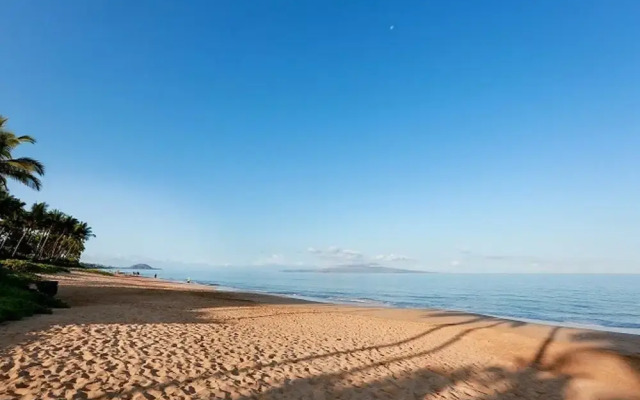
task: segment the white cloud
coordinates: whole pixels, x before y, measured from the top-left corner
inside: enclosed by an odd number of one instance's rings
[[[318,249],[310,246],[307,250],[311,253],[316,255],[319,257],[333,260],[338,261],[359,261],[364,260],[364,255],[358,251],[347,249],[343,249],[339,247],[335,246],[331,246],[326,249]]]
[[[404,255],[392,254],[381,254],[371,257],[355,250],[347,249],[335,246],[332,246],[325,249],[320,249],[313,247],[306,248],[308,252],[320,258],[335,262],[378,262],[383,263],[406,262],[415,262],[416,260]]]
[[[382,254],[374,257],[374,259],[378,261],[397,262],[411,262],[416,261],[415,259],[402,255],[398,255],[394,254],[382,255]]]

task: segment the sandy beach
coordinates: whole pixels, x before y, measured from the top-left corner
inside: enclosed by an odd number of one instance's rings
[[[42,315],[0,325],[0,399],[328,399],[548,399],[589,400],[640,399],[640,337],[636,336],[539,325],[461,313],[432,310],[406,310],[362,308],[303,302],[274,296],[221,292],[206,286],[180,284],[145,278],[104,276],[82,273],[55,275],[60,284],[59,297],[69,303],[70,309],[56,309],[52,315]]]

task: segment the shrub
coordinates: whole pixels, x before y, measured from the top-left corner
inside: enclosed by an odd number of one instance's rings
[[[38,313],[51,313],[51,310],[46,305],[41,303],[41,299],[36,292],[27,289],[23,289],[6,285],[0,284],[0,315],[0,321],[11,320],[17,320],[23,317],[32,315]]]
[[[33,262],[24,260],[10,259],[0,261],[1,265],[11,271],[18,272],[43,273],[48,273],[68,272],[70,271],[66,268],[50,264],[38,263]]]
[[[106,271],[107,270],[95,269],[79,269],[80,271],[89,273],[107,276],[113,276],[116,275],[112,272]]]
[[[38,313],[51,313],[51,308],[68,307],[65,303],[58,299],[46,295],[33,290],[29,289],[30,284],[34,283],[38,278],[30,272],[16,272],[0,267],[0,322],[10,320],[15,320]]]

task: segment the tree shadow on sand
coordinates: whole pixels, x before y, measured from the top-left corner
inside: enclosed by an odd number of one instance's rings
[[[511,324],[511,321],[500,321],[489,324],[464,330],[453,336],[440,345],[424,351],[388,359],[340,372],[287,381],[281,386],[262,393],[255,393],[238,398],[242,400],[310,399],[352,399],[356,400],[375,399],[429,399],[445,398],[450,394],[455,398],[469,398],[489,400],[540,398],[555,400],[563,399],[564,390],[570,378],[566,376],[549,374],[541,377],[541,371],[537,368],[544,357],[547,349],[552,342],[559,328],[554,328],[543,342],[529,365],[514,371],[502,367],[492,366],[477,370],[469,367],[446,371],[442,369],[426,368],[404,372],[390,370],[389,376],[361,384],[354,384],[350,377],[374,368],[388,367],[396,363],[430,355],[442,350],[475,331],[491,328],[503,324]],[[525,323],[516,323],[518,327]]]
[[[501,326],[515,328],[527,325],[523,322],[445,311],[429,311],[423,315],[435,324],[415,335],[395,341],[280,360],[257,361],[247,366],[196,373],[178,380],[156,381],[127,390],[113,390],[99,398],[129,398],[142,395],[150,399],[149,391],[169,392],[178,391],[188,398],[213,398],[209,395],[200,397],[194,387],[214,390],[217,385],[232,385],[215,395],[224,397],[236,393],[234,399],[248,400],[303,399],[327,400],[334,399],[431,399],[448,398],[494,400],[523,399],[569,400],[577,383],[588,383],[594,378],[583,367],[593,361],[600,362],[602,358],[588,358],[594,353],[624,353],[630,350],[628,377],[632,380],[638,376],[637,349],[623,347],[619,338],[603,332],[583,332],[571,338],[575,343],[584,344],[561,353],[551,349],[564,328],[551,327],[529,358],[514,364],[486,365],[469,364],[458,369],[437,367],[443,365],[442,360],[435,362],[432,357],[477,332]],[[16,341],[24,340],[39,329],[44,330],[52,325],[135,324],[234,324],[241,320],[302,314],[347,313],[329,309],[311,312],[305,309],[218,319],[215,314],[201,315],[211,309],[223,310],[258,306],[266,303],[247,300],[232,293],[186,289],[138,288],[134,287],[118,288],[116,297],[114,288],[92,287],[64,288],[61,295],[69,298],[72,308],[58,315],[37,317],[30,322],[30,331],[15,329],[11,335],[4,335],[0,348]],[[326,364],[337,365],[337,359],[354,356],[366,361],[361,365],[345,364],[328,372],[315,370],[299,374],[291,372],[283,382],[265,381],[251,387],[244,385],[244,377],[251,376],[259,380],[276,369],[294,371],[289,367],[296,366],[298,371],[317,360],[335,361]],[[438,332],[436,345],[418,351],[413,351],[413,344]],[[602,400],[637,400],[634,394],[613,394],[602,392],[596,398]],[[446,329],[456,327],[455,332],[448,336],[442,336]],[[423,368],[408,368],[408,361]],[[620,368],[612,357],[612,368]],[[448,323],[446,317],[457,317]],[[627,342],[631,347],[638,340]],[[131,318],[132,312],[140,317]],[[63,313],[70,313],[67,319]],[[95,312],[99,308],[105,312]]]
[[[640,348],[637,343],[637,336],[628,334],[599,331],[586,331],[576,333],[572,335],[572,341],[590,345],[586,350],[599,351],[606,351],[615,353],[621,355],[632,369],[640,375]]]
[[[450,327],[465,325],[474,325],[457,333],[438,345],[423,351],[390,357],[346,370],[294,380],[288,380],[284,386],[270,389],[265,392],[248,395],[241,399],[320,398],[326,399],[355,397],[360,399],[383,398],[393,399],[402,398],[423,398],[421,397],[397,397],[406,395],[409,387],[413,393],[429,393],[438,391],[453,383],[467,379],[471,375],[471,370],[460,370],[447,373],[425,369],[410,373],[410,378],[399,376],[393,374],[377,383],[369,383],[364,387],[349,384],[349,376],[356,374],[365,374],[374,369],[385,368],[389,365],[427,356],[441,351],[477,331],[491,328],[501,325],[516,327],[527,325],[522,322],[502,320],[496,318],[481,316],[472,316],[471,318],[457,322],[438,324],[421,333],[402,340],[373,346],[365,346],[347,350],[331,352],[264,364],[257,364],[250,367],[234,369],[232,373],[226,371],[205,374],[178,382],[172,382],[141,387],[131,391],[115,393],[102,398],[128,398],[137,393],[145,393],[149,388],[162,391],[172,387],[183,388],[207,381],[214,381],[229,378],[231,374],[238,375],[245,373],[267,372],[274,368],[347,355],[352,356],[361,352],[378,351],[390,348],[397,348],[423,338],[437,331]]]
[[[562,400],[572,398],[582,398],[571,385],[573,380],[586,378],[578,374],[565,373],[561,371],[566,354],[555,357],[549,357],[548,350],[562,328],[554,326],[540,345],[533,359],[519,368],[507,368],[503,366],[490,366],[480,369],[466,367],[450,371],[431,368],[425,368],[404,373],[393,372],[387,377],[360,384],[353,384],[349,377],[364,370],[434,353],[441,350],[442,346],[407,356],[365,366],[334,374],[324,374],[307,378],[286,381],[284,385],[261,393],[255,393],[238,398],[242,400],[311,399],[351,399],[355,400],[376,399],[437,399],[444,398],[489,400],[534,399]],[[640,397],[630,392],[619,392],[607,387],[603,392],[596,387],[590,392],[595,396],[590,398],[602,400],[634,400]],[[451,344],[475,330],[489,328],[497,325],[491,324],[481,328],[468,329],[449,339],[445,346]]]
[[[310,399],[318,400],[345,399],[363,400],[367,399],[437,399],[446,398],[492,400],[527,399],[540,399],[557,400],[583,398],[579,393],[575,398],[576,383],[588,385],[591,377],[578,370],[567,369],[567,360],[577,355],[583,350],[577,349],[558,354],[548,351],[564,327],[550,327],[547,336],[543,338],[530,360],[522,360],[514,366],[496,365],[479,366],[471,365],[456,369],[443,369],[429,366],[430,357],[475,332],[503,325],[514,327],[523,326],[527,323],[477,316],[459,322],[439,324],[417,335],[395,342],[315,355],[226,371],[205,374],[178,382],[174,381],[111,394],[102,398],[129,398],[138,393],[145,393],[150,389],[161,391],[171,388],[180,389],[191,394],[190,398],[200,398],[192,387],[196,386],[205,387],[244,374],[266,375],[271,369],[304,362],[367,351],[398,347],[451,326],[472,325],[448,338],[440,344],[425,350],[385,358],[347,369],[284,380],[284,384],[276,387],[264,385],[258,388],[247,388],[237,381],[235,387],[223,392],[228,396],[234,391],[238,394],[232,398],[242,400]],[[596,400],[633,400],[640,399],[632,392],[601,391],[595,386]],[[403,362],[422,358],[425,368],[417,369],[398,368]],[[373,380],[367,378],[375,372],[378,377]],[[385,372],[380,379],[380,370]]]

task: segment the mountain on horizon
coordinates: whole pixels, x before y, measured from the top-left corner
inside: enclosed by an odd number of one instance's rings
[[[386,267],[376,263],[368,263],[364,264],[355,264],[341,265],[330,267],[311,269],[297,269],[283,270],[283,272],[295,272],[318,273],[395,273],[399,274],[406,273],[433,273],[429,271],[425,271],[402,269],[398,268]]]
[[[127,268],[122,268],[125,269],[146,270],[158,270],[161,268],[155,268],[147,264],[139,263],[141,264],[136,264],[131,266]]]

